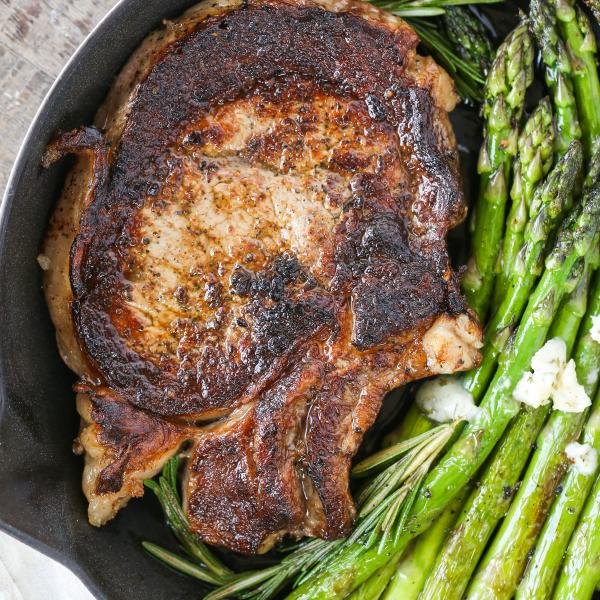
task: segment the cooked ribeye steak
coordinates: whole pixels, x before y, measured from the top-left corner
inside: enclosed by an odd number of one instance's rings
[[[466,209],[459,180],[455,140],[446,114],[457,101],[449,77],[430,59],[416,55],[417,36],[404,21],[354,0],[205,2],[150,36],[125,66],[92,126],[58,135],[45,156],[48,164],[67,152],[79,155],[52,220],[40,261],[45,271],[45,290],[63,359],[78,375],[78,408],[83,423],[75,448],[85,453],[84,487],[92,525],[103,525],[131,497],[143,494],[142,483],[187,443],[184,502],[191,525],[206,541],[245,553],[264,552],[285,534],[335,538],[348,534],[355,512],[348,486],[348,468],[366,430],[373,424],[385,393],[409,380],[471,368],[478,359],[481,331],[458,289],[444,242],[448,230],[464,218]]]

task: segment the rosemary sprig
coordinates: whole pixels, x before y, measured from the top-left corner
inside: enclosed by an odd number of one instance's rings
[[[432,464],[453,435],[455,424],[443,424],[427,432],[376,453],[355,466],[352,472],[352,477],[365,479],[356,496],[358,514],[355,528],[348,538],[331,542],[319,539],[307,539],[298,544],[276,564],[261,570],[233,573],[216,558],[191,530],[182,509],[177,484],[178,458],[171,459],[165,466],[157,481],[149,480],[144,483],[157,497],[163,509],[167,521],[188,557],[179,556],[150,542],[143,542],[143,548],[154,557],[171,567],[206,583],[219,587],[207,595],[205,600],[217,600],[234,597],[244,600],[268,600],[284,587],[291,585],[296,586],[320,571],[333,560],[341,550],[359,541],[365,550],[385,543],[388,538],[396,539],[402,532],[421,483]]]
[[[480,0],[474,2],[470,0],[368,0],[373,4],[382,9],[402,17],[430,17],[444,14],[446,7],[458,6],[470,4],[489,4],[498,2],[501,0]]]
[[[435,22],[427,19],[413,19],[407,19],[419,36],[423,44],[441,66],[445,68],[454,80],[458,92],[465,99],[480,102],[484,96],[482,91],[485,80],[485,75],[482,71],[480,65],[469,61],[459,56],[455,49],[450,43],[440,32]]]
[[[232,571],[221,562],[199,538],[191,529],[181,506],[181,500],[178,489],[177,480],[177,474],[179,466],[179,458],[175,457],[168,461],[157,481],[151,480],[145,480],[143,484],[155,494],[160,503],[169,526],[187,554],[196,564],[196,572],[202,576],[196,577],[210,583],[209,579],[216,579],[217,584],[231,575]],[[156,546],[145,544],[145,549],[165,562],[177,569],[175,565],[163,559],[168,555],[158,556]]]
[[[157,545],[147,541],[143,541],[142,546],[149,554],[176,570],[184,574],[188,575],[212,585],[222,585],[222,580],[215,576],[206,569],[192,562]]]
[[[389,538],[396,539],[402,532],[412,505],[419,492],[421,483],[432,464],[455,432],[456,423],[441,425],[411,439],[376,453],[359,464],[353,469],[353,473],[377,472],[377,465],[382,466],[386,464],[390,453],[396,448],[404,447],[397,460],[382,470],[373,480],[369,481],[357,492],[356,499],[358,514],[355,529],[349,537],[335,543],[339,546],[318,562],[312,570],[303,574],[295,583],[300,584],[327,567],[342,550],[360,541],[361,552],[377,546],[381,548]]]
[[[470,56],[457,47],[451,35],[443,35],[439,30],[448,30],[447,24],[431,18],[446,14],[446,9],[469,4],[485,4],[498,2],[500,0],[480,0],[472,3],[467,0],[367,0],[373,5],[406,19],[418,34],[424,47],[452,76],[459,94],[466,100],[477,102],[482,100],[482,88],[485,81],[485,60],[482,64],[480,56]],[[467,12],[454,14],[453,23],[463,30],[470,30],[470,35],[478,38],[476,46],[481,47],[491,47],[483,28],[474,26],[475,16]]]

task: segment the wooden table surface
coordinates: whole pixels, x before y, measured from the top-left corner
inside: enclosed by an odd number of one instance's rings
[[[16,153],[30,123],[46,92],[66,62],[88,33],[118,0],[0,0],[0,198],[4,190]]]

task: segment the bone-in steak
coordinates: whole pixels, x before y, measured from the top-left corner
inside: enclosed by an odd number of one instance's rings
[[[463,219],[466,211],[457,170],[457,150],[447,114],[456,101],[450,79],[432,60],[416,55],[417,36],[404,21],[355,1],[227,0],[203,3],[147,39],[122,71],[93,126],[59,135],[46,154],[48,164],[66,152],[80,155],[53,218],[44,248],[45,290],[64,360],[81,378],[76,388],[83,425],[75,447],[85,453],[84,486],[92,524],[104,524],[130,497],[142,495],[142,479],[153,474],[187,442],[184,501],[191,525],[206,541],[246,553],[264,552],[285,534],[335,538],[348,533],[355,511],[348,487],[348,468],[366,430],[374,423],[384,394],[409,380],[470,368],[477,360],[481,331],[460,294],[444,245],[447,231]]]

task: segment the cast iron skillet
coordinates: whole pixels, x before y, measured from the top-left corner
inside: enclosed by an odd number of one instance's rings
[[[135,500],[104,528],[96,529],[87,524],[85,503],[80,486],[82,460],[71,453],[71,442],[79,426],[71,387],[74,379],[57,354],[52,327],[41,291],[41,275],[36,259],[46,225],[70,164],[67,160],[48,170],[41,169],[40,157],[53,132],[91,123],[94,113],[122,65],[146,35],[166,17],[175,17],[195,2],[188,0],[122,0],[88,37],[59,76],[33,121],[12,171],[0,212],[0,528],[61,562],[74,571],[98,598],[114,600],[180,598],[199,597],[199,584],[158,564],[142,552],[138,543],[145,538],[170,547],[173,543],[154,499]],[[479,122],[475,111],[462,106],[452,115],[463,156],[463,167],[471,176],[474,172],[474,158],[479,146]],[[516,22],[516,9],[501,7],[485,11],[501,36]]]

